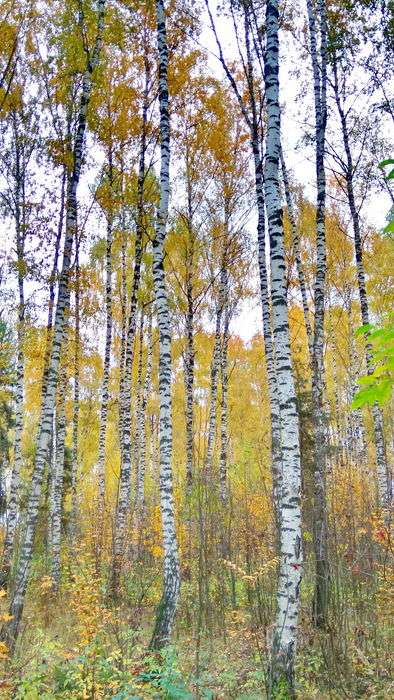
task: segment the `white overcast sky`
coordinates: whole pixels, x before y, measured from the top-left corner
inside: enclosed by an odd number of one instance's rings
[[[307,197],[314,202],[316,195],[316,184],[314,153],[313,148],[307,148],[301,144],[303,132],[303,116],[308,111],[310,115],[309,120],[313,124],[312,80],[311,67],[305,62],[305,69],[309,71],[309,94],[306,101],[300,102],[298,81],[291,75],[297,63],[300,47],[296,46],[293,39],[287,33],[281,35],[280,86],[281,104],[286,106],[282,121],[282,141],[288,167],[295,179],[303,185]],[[233,325],[236,332],[247,342],[257,332],[261,330],[261,310],[257,299],[246,302]],[[364,214],[369,223],[377,228],[383,228],[391,204],[389,195],[383,192],[374,194],[365,204]],[[226,82],[227,79],[217,57],[217,48],[215,38],[209,24],[209,19],[206,12],[202,19],[202,34],[199,42],[208,50],[208,64],[211,71]],[[215,21],[224,56],[230,60],[236,58],[237,52],[231,20],[221,16]],[[392,144],[394,141],[394,134],[391,121],[387,127],[391,129],[390,138]],[[216,7],[216,3],[211,2],[211,11]],[[361,80],[366,80],[366,76],[360,75]],[[303,9],[305,3],[300,3]]]
[[[288,166],[296,180],[304,186],[306,195],[313,201],[316,196],[314,150],[301,145],[304,112],[308,112],[313,124],[312,75],[309,81],[310,88],[308,101],[300,102],[298,81],[291,74],[297,62],[299,50],[287,34],[282,36],[280,69],[281,101],[285,108],[282,123],[282,138]],[[247,300],[240,309],[237,317],[233,324],[233,331],[239,334],[245,340],[249,340],[261,327],[261,313],[258,298]],[[209,25],[209,18],[205,12],[201,19],[202,29],[199,44],[207,50],[207,64],[211,73],[227,81],[216,55],[217,51],[215,40]],[[376,194],[366,204],[364,214],[369,222],[379,228],[383,227],[391,203],[388,195]],[[230,59],[236,58],[236,46],[231,21],[221,16],[217,21],[217,29],[225,56]],[[82,201],[90,199],[89,188],[97,174],[97,168],[90,172],[85,172],[82,176],[79,195]],[[7,228],[0,224],[1,248],[9,252],[13,244],[13,238]],[[251,235],[255,241],[255,216],[252,215],[249,224]],[[173,171],[177,170],[177,164],[173,162]],[[211,3],[212,11],[217,4]],[[8,283],[13,284],[13,280],[9,278]],[[306,62],[306,70],[311,70]],[[363,80],[366,76],[360,76]]]

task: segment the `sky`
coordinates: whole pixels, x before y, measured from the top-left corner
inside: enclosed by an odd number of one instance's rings
[[[300,101],[299,94],[299,83],[293,73],[298,63],[300,48],[287,33],[282,35],[282,54],[280,65],[281,103],[286,106],[282,120],[282,139],[288,167],[292,176],[304,186],[305,193],[313,202],[316,196],[314,154],[313,149],[302,144],[303,127],[305,112],[311,114],[311,124],[313,124],[312,79],[311,73],[308,79],[310,89],[306,100]],[[254,299],[247,299],[239,309],[238,314],[232,325],[232,331],[240,335],[245,341],[249,341],[255,333],[261,330],[261,310],[257,295]],[[217,57],[217,49],[214,36],[210,28],[208,15],[205,11],[201,19],[202,31],[198,44],[207,50],[207,69],[217,77],[227,80]],[[374,194],[366,204],[364,212],[365,220],[379,228],[384,226],[386,216],[390,206],[390,200],[387,194]],[[236,58],[236,47],[232,25],[229,19],[221,16],[214,15],[224,54],[230,60]],[[90,199],[90,188],[97,175],[97,169],[84,173],[80,184],[79,197],[82,202]],[[1,248],[9,253],[14,243],[8,227],[0,223]],[[256,240],[255,215],[251,214],[248,226],[252,240]],[[14,288],[15,280],[10,276],[8,283]],[[254,281],[257,291],[258,283],[255,269]],[[33,293],[33,287],[28,285],[27,294]],[[173,172],[177,170],[177,162],[172,163]],[[365,76],[361,75],[359,80],[365,80]],[[90,224],[89,229],[96,228]],[[211,3],[212,11],[215,6]]]
[[[316,197],[316,181],[314,151],[301,143],[304,130],[304,120],[306,110],[311,115],[310,124],[314,125],[314,117],[312,97],[312,71],[309,67],[310,74],[308,79],[310,88],[308,96],[301,101],[299,96],[300,86],[293,73],[298,66],[300,47],[287,33],[281,35],[280,88],[281,103],[285,109],[282,121],[282,141],[288,169],[294,178],[303,185],[306,196],[313,202]],[[248,300],[242,306],[236,319],[233,323],[233,328],[245,341],[249,341],[255,333],[261,331],[262,325],[260,305],[257,298]],[[199,42],[207,51],[209,69],[215,75],[225,81],[227,80],[219,60],[215,37],[211,29],[208,15],[206,11],[201,21],[202,33]],[[363,211],[366,221],[374,227],[383,228],[386,222],[386,217],[391,205],[390,197],[386,192],[376,193],[366,203]],[[231,19],[215,14],[214,19],[219,39],[226,59],[235,60],[237,55]],[[390,121],[387,126],[391,131],[385,135],[394,143],[394,132]],[[253,217],[249,224],[253,238],[254,223]],[[211,0],[210,4],[212,13],[217,5]],[[362,73],[359,79],[365,82],[366,76]],[[298,20],[302,22],[302,14]],[[256,277],[256,288],[258,282]]]

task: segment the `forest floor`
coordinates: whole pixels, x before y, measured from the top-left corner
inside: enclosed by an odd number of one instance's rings
[[[125,604],[117,608],[107,605],[98,581],[87,568],[67,583],[65,591],[55,598],[51,592],[51,581],[48,576],[35,577],[24,618],[23,629],[15,657],[11,662],[3,651],[3,671],[0,680],[0,698],[6,700],[98,700],[105,697],[114,700],[144,700],[148,698],[161,698],[172,700],[265,700],[270,627],[253,626],[251,613],[244,601],[225,618],[220,631],[217,618],[208,633],[191,609],[180,607],[173,643],[161,654],[147,652],[155,607],[151,604],[135,606]],[[386,700],[394,696],[392,645],[393,637],[389,619],[380,625],[369,623],[366,608],[363,626],[347,613],[338,620],[337,627],[323,633],[314,631],[306,606],[302,616],[297,671],[297,697],[303,700],[339,700],[365,698],[372,700]],[[2,613],[6,614],[4,597]]]

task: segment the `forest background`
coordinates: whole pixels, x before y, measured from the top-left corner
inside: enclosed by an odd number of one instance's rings
[[[392,549],[393,218],[393,3],[369,0],[284,2],[177,2],[0,0],[0,202],[1,260],[0,364],[1,664],[0,692],[4,698],[386,698],[392,693],[391,655],[394,575]]]

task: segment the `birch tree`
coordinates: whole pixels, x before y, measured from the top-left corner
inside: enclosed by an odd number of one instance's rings
[[[171,375],[172,364],[171,353],[171,336],[170,317],[164,266],[164,249],[170,190],[169,174],[170,162],[170,133],[168,75],[168,52],[166,30],[166,14],[163,0],[156,0],[157,38],[159,61],[160,150],[161,157],[160,166],[160,200],[157,212],[155,237],[153,244],[153,273],[157,320],[159,332],[159,393],[160,405],[159,422],[160,456],[160,499],[163,535],[163,588],[162,597],[157,610],[156,621],[150,645],[154,649],[159,649],[169,641],[174,622],[180,587],[180,574],[173,491],[172,462],[172,420]]]
[[[292,237],[292,243],[294,247],[294,252],[300,289],[302,305],[307,336],[308,346],[311,362],[313,355],[313,336],[308,303],[307,291],[304,272],[301,256],[300,243],[292,197],[291,196],[290,185],[283,149],[281,148],[280,158],[281,162],[282,175],[288,214]]]
[[[147,454],[146,453],[147,434],[146,423],[146,414],[147,406],[151,390],[152,380],[153,348],[152,309],[149,309],[148,313],[147,350],[147,355],[144,384],[143,383],[141,401],[137,418],[138,448],[137,474],[136,483],[136,503],[137,515],[140,522],[144,513],[145,499],[145,474]]]
[[[61,570],[60,564],[61,542],[61,524],[64,470],[65,456],[66,420],[65,408],[67,385],[68,381],[66,367],[60,368],[60,374],[58,392],[58,399],[55,418],[55,429],[53,471],[51,477],[51,496],[49,512],[49,519],[51,576],[53,583],[53,591],[58,592],[60,584]]]
[[[7,514],[7,527],[4,545],[2,569],[0,582],[2,586],[7,585],[11,565],[14,539],[18,520],[20,473],[23,464],[22,445],[24,402],[24,347],[25,325],[25,279],[27,268],[27,261],[25,256],[27,239],[29,234],[29,213],[26,199],[27,193],[28,164],[34,147],[29,141],[26,128],[33,126],[26,114],[26,107],[21,103],[19,112],[14,109],[10,112],[11,131],[13,142],[12,152],[5,159],[5,164],[10,163],[9,171],[10,179],[10,192],[2,196],[4,207],[10,207],[15,226],[15,239],[17,259],[16,263],[18,295],[17,320],[17,361],[16,376],[14,458],[11,477],[10,491]]]
[[[342,170],[345,177],[347,199],[352,222],[357,275],[358,290],[361,312],[362,325],[368,328],[370,321],[369,305],[367,293],[359,210],[356,204],[355,187],[355,180],[358,167],[354,164],[349,133],[349,109],[345,109],[344,98],[342,92],[345,87],[344,83],[341,90],[339,75],[340,61],[334,51],[331,61],[331,66],[333,74],[333,79],[332,83],[336,105],[338,112],[345,156],[341,160]],[[376,401],[372,406],[372,413],[377,470],[378,500],[380,506],[384,507],[389,504],[391,497],[391,488],[384,436],[383,418],[381,409]],[[366,329],[365,338],[365,354],[368,374],[372,373],[374,369],[371,354],[371,345],[368,339],[368,333]]]
[[[275,358],[281,421],[282,477],[281,481],[279,530],[280,536],[280,566],[277,599],[277,611],[271,655],[271,691],[274,698],[278,688],[285,689],[290,696],[294,695],[294,669],[300,601],[300,587],[302,575],[302,555],[300,493],[301,488],[299,430],[297,407],[291,357],[285,277],[284,238],[279,180],[280,142],[279,72],[279,13],[277,0],[267,0],[266,12],[265,87],[266,93],[267,127],[264,181],[270,246],[272,321],[275,347]]]
[[[142,120],[137,183],[137,203],[135,249],[133,273],[126,337],[122,339],[123,343],[122,348],[122,359],[124,363],[120,373],[120,419],[121,463],[113,540],[113,556],[110,587],[112,595],[117,598],[120,592],[120,581],[124,552],[124,543],[130,507],[131,487],[131,393],[132,389],[131,384],[135,340],[137,323],[137,312],[138,292],[140,284],[143,249],[143,238],[145,226],[145,195],[144,186],[146,178],[146,160],[148,117],[150,87],[151,83],[149,69],[149,63],[146,56],[145,65],[145,78],[142,108]]]
[[[219,59],[232,90],[237,100],[250,134],[250,143],[253,159],[257,214],[257,226],[258,260],[264,343],[270,401],[271,423],[271,444],[273,487],[273,499],[277,521],[279,516],[280,483],[282,476],[280,425],[280,417],[274,351],[271,322],[271,315],[266,255],[265,232],[266,223],[263,166],[263,127],[261,120],[263,105],[256,87],[257,77],[253,59],[253,50],[256,55],[259,70],[263,71],[264,50],[258,26],[259,15],[253,3],[243,2],[241,6],[245,49],[245,57],[240,55],[246,86],[247,106],[242,96],[244,86],[239,86],[225,58],[220,40],[209,5],[209,0],[205,0],[212,30],[218,50]],[[231,3],[234,32],[240,54],[240,37],[236,22],[235,7]]]
[[[186,243],[185,260],[186,276],[185,283],[186,289],[187,307],[185,325],[187,343],[184,358],[184,378],[186,402],[185,408],[186,424],[186,487],[189,494],[192,488],[194,471],[194,369],[195,359],[194,336],[195,307],[194,290],[194,269],[196,241],[194,226],[193,190],[192,169],[192,158],[189,143],[186,134],[186,151],[185,155],[187,196],[187,218],[186,222],[188,235],[188,239]]]
[[[226,243],[224,243],[220,271],[219,287],[217,305],[215,316],[215,325],[214,344],[211,364],[210,379],[210,389],[207,443],[204,468],[208,483],[211,484],[213,479],[213,458],[215,441],[217,418],[217,410],[218,388],[220,375],[221,353],[222,331],[222,318],[226,302],[226,296],[227,286],[226,282],[228,273],[227,269],[226,252]]]
[[[78,526],[78,495],[77,491],[79,464],[79,425],[80,403],[80,348],[81,344],[80,331],[80,280],[79,247],[80,243],[77,237],[76,241],[75,264],[75,288],[74,292],[75,306],[74,350],[74,385],[73,408],[72,433],[72,451],[71,474],[71,503],[70,532],[71,542],[74,547],[76,543]]]
[[[324,415],[324,324],[326,272],[327,267],[326,258],[325,209],[326,205],[325,136],[327,120],[327,25],[325,0],[319,0],[317,4],[317,15],[319,26],[319,34],[317,30],[315,11],[311,0],[307,0],[310,45],[314,91],[315,119],[317,203],[316,210],[316,271],[314,285],[314,320],[312,370],[312,388],[314,447],[314,541],[316,571],[314,613],[317,626],[325,627],[327,623],[329,584],[328,548],[326,482],[326,423]],[[317,43],[320,35],[320,59],[319,61]]]
[[[109,393],[109,383],[112,337],[112,262],[113,210],[111,202],[106,215],[107,231],[106,246],[105,269],[105,298],[106,320],[106,329],[104,355],[103,376],[101,395],[100,424],[99,433],[99,446],[97,466],[97,470],[99,483],[98,496],[99,501],[98,506],[98,543],[97,561],[99,565],[101,558],[101,551],[104,523],[105,497],[105,454]],[[113,185],[113,172],[112,151],[110,150],[108,156],[108,183],[110,190]]]
[[[229,438],[228,433],[228,353],[230,314],[229,302],[227,302],[224,317],[223,330],[221,342],[220,374],[221,386],[221,395],[220,404],[221,418],[220,433],[221,431],[219,476],[220,488],[220,495],[222,503],[226,504],[228,500],[228,442]]]
[[[88,52],[86,66],[83,76],[76,136],[73,148],[73,164],[69,175],[67,187],[66,230],[63,253],[63,259],[54,324],[54,332],[49,367],[47,389],[42,404],[38,442],[29,498],[26,511],[26,521],[16,573],[15,585],[10,602],[10,620],[4,624],[1,635],[12,653],[18,636],[29,578],[43,477],[52,431],[52,426],[60,357],[64,333],[65,317],[70,301],[69,279],[73,242],[76,236],[77,216],[77,193],[84,153],[84,140],[87,112],[93,83],[92,79],[94,71],[99,62],[104,24],[105,0],[98,0],[97,11],[97,31],[92,51]]]

